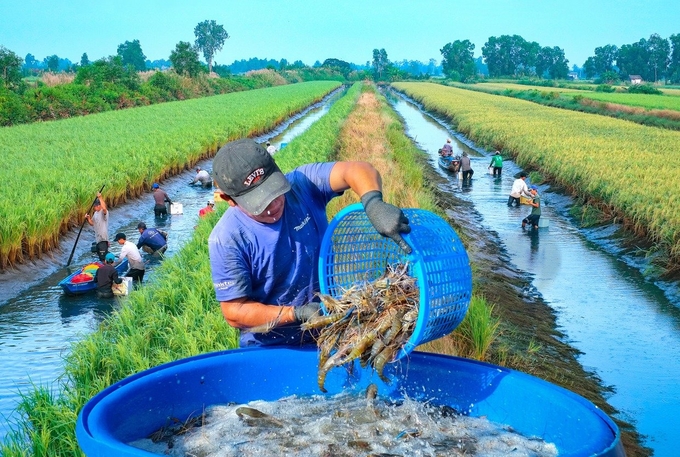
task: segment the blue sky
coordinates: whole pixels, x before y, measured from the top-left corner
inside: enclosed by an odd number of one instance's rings
[[[558,0],[468,0],[464,1],[406,0],[373,1],[369,0],[196,0],[192,2],[172,0],[118,0],[114,2],[85,0],[0,0],[0,44],[22,57],[31,52],[39,60],[54,54],[77,63],[85,51],[91,61],[115,54],[119,44],[137,39],[149,60],[166,59],[179,41],[194,41],[193,29],[200,21],[213,20],[225,27],[230,37],[214,60],[222,65],[253,57],[275,59],[300,60],[309,65],[332,57],[359,64],[372,60],[372,49],[385,48],[390,61],[441,59],[440,49],[451,41],[469,39],[475,46],[475,57],[481,55],[481,48],[490,36],[517,34],[542,46],[558,46],[564,49],[569,63],[581,66],[597,46],[630,44],[657,32],[663,39],[680,32],[680,0]]]

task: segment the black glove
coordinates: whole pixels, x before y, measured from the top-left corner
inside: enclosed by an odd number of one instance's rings
[[[294,317],[297,323],[301,323],[305,322],[315,316],[320,315],[320,303],[315,302],[311,302],[304,305],[294,307]]]
[[[393,239],[408,255],[412,252],[411,248],[402,237],[400,233],[410,233],[411,229],[408,219],[404,214],[402,210],[393,205],[384,202],[382,198],[382,193],[376,190],[365,193],[361,198],[365,211],[369,220],[376,230],[382,235]]]

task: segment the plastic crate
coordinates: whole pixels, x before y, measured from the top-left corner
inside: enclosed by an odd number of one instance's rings
[[[451,226],[443,219],[431,212],[419,209],[404,209],[412,230],[403,237],[414,251],[407,255],[392,239],[381,236],[373,227],[360,204],[353,204],[340,211],[330,223],[322,241],[319,263],[320,290],[323,294],[339,297],[353,285],[375,280],[384,273],[387,265],[409,262],[409,275],[416,278],[419,291],[419,314],[415,329],[410,339],[398,354],[398,358],[406,356],[419,345],[439,338],[452,332],[464,318],[470,302],[472,287],[472,279],[469,259],[461,240]]]

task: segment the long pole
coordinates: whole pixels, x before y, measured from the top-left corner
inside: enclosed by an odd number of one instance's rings
[[[81,224],[80,229],[76,238],[73,248],[71,252],[68,260],[66,266],[69,266],[73,257],[75,250],[77,244],[83,228],[86,219],[85,217],[83,221]],[[90,208],[86,214],[90,212],[94,206],[95,203],[97,199],[97,197],[95,197]],[[105,185],[104,183],[100,189],[98,193],[98,194],[102,192]]]

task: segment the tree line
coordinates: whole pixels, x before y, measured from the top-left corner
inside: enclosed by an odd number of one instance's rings
[[[673,34],[667,39],[661,37],[657,34],[652,34],[649,39],[641,38],[638,42],[630,44],[624,44],[619,47],[611,44],[595,48],[594,55],[587,59],[583,67],[586,77],[600,77],[603,81],[612,82],[627,78],[631,75],[640,75],[644,80],[656,82],[662,80],[673,83],[680,83],[680,34]]]
[[[582,67],[587,78],[599,77],[607,82],[611,82],[627,78],[631,75],[640,75],[644,80],[657,82],[662,79],[669,83],[680,83],[680,34],[674,34],[668,39],[661,38],[658,34],[652,34],[649,39],[642,38],[638,42],[621,46],[609,45],[595,48],[594,56],[588,58]],[[518,35],[503,35],[499,37],[491,36],[481,50],[490,77],[532,77],[555,79],[567,79],[569,71],[568,61],[562,48],[555,46],[541,46],[538,42],[528,41]],[[474,57],[475,45],[468,40],[457,40],[446,44],[441,50],[443,71],[446,77],[464,82],[477,79],[479,66]]]
[[[503,35],[499,37],[491,36],[482,48],[482,57],[487,69],[489,77],[519,77],[536,76],[540,78],[566,79],[569,71],[568,62],[563,49],[557,47],[541,46],[538,42],[528,41],[518,35]],[[443,72],[448,78],[464,82],[468,82],[477,78],[479,74],[480,62],[474,58],[475,45],[466,39],[447,43],[441,50]]]

